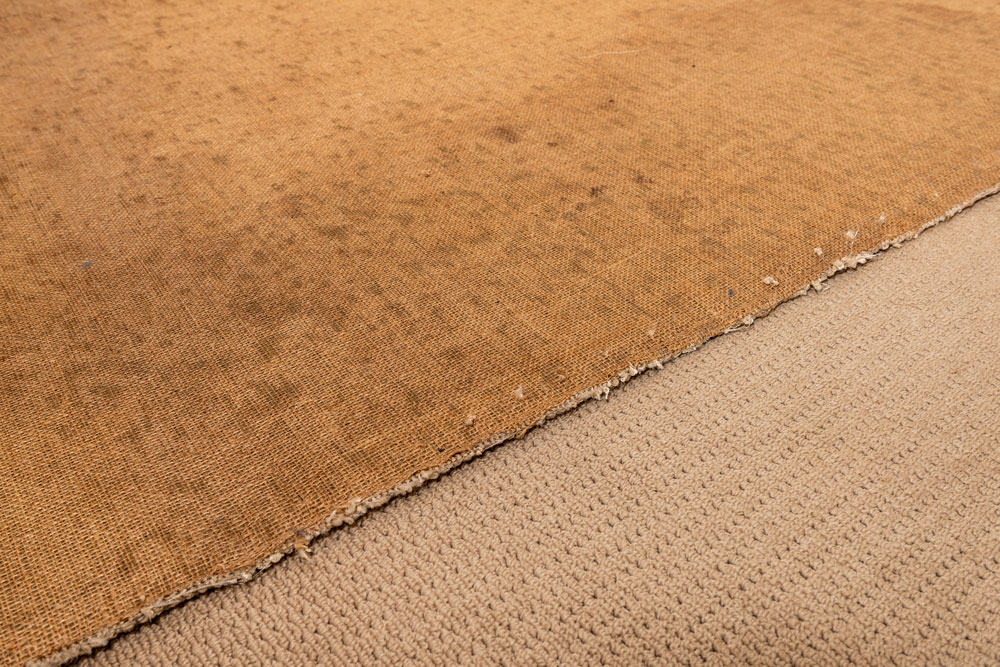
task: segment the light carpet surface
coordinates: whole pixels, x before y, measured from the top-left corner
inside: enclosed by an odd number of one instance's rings
[[[493,451],[414,493],[315,543],[312,556],[286,560],[247,584],[206,594],[118,641],[80,667],[196,665],[426,664],[515,664],[1000,665],[1000,298],[1000,198],[992,198],[862,269],[833,279],[828,290],[792,301],[747,329],[721,337],[612,393]]]
[[[798,1],[726,2],[460,0],[246,2],[242,0],[5,0],[0,15],[0,664],[72,656],[208,586],[240,579],[349,515],[469,451],[520,433],[542,416],[631,368],[676,354],[786,299],[852,257],[911,233],[1000,184],[1000,20],[995,3]]]

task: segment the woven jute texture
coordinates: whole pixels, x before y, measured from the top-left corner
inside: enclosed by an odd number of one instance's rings
[[[362,664],[419,664],[958,665],[1000,665],[1000,446],[1000,199],[994,198],[860,271],[835,278],[826,292],[790,302],[747,330],[723,337],[612,394],[494,451],[417,492],[314,544],[312,556],[286,560],[251,583],[206,595],[111,645],[81,667]]]
[[[83,649],[209,585],[241,578],[264,558],[299,545],[359,507],[474,449],[519,433],[545,413],[630,368],[677,353],[787,298],[849,257],[919,229],[1000,183],[1000,14],[975,3],[731,2],[387,2],[308,0],[293,3],[6,0],[0,10],[0,326],[0,653],[7,664]]]

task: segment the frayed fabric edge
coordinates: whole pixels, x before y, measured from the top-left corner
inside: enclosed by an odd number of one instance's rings
[[[756,320],[769,314],[778,306],[814,290],[818,292],[827,289],[825,282],[838,273],[861,266],[891,248],[897,248],[928,229],[948,220],[981,200],[1000,192],[999,183],[974,196],[914,230],[880,243],[870,250],[844,257],[834,262],[829,269],[792,294],[742,319],[718,333],[684,349],[636,366],[631,364],[607,381],[577,394],[517,429],[499,434],[462,453],[457,454],[440,466],[419,472],[393,488],[365,499],[357,498],[348,503],[346,508],[332,513],[320,524],[310,529],[298,531],[296,538],[285,543],[279,550],[249,566],[225,575],[214,576],[155,601],[127,620],[101,630],[80,641],[41,659],[28,662],[28,667],[56,667],[100,649],[117,637],[153,620],[161,614],[189,600],[212,590],[248,581],[296,551],[308,551],[311,542],[341,526],[351,524],[369,511],[381,507],[396,497],[405,495],[502,443],[523,437],[528,431],[593,399],[607,399],[611,391],[633,378],[652,369],[662,369],[666,363],[695,350],[714,338],[748,327]]]

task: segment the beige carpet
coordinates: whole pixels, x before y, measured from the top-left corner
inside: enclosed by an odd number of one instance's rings
[[[317,543],[311,558],[293,557],[246,584],[205,595],[116,641],[86,667],[140,665],[367,664],[634,664],[995,665],[1000,663],[1000,283],[1000,198],[992,198],[863,268],[832,279],[829,290],[792,301],[747,329],[726,335],[611,394],[497,449]]]

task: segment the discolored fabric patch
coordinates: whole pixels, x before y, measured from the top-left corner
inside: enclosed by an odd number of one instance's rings
[[[302,2],[291,4],[87,2],[13,0],[0,16],[0,456],[0,654],[3,664],[73,656],[184,596],[296,546],[345,510],[354,510],[469,452],[519,433],[554,408],[651,360],[667,358],[778,304],[844,263],[934,222],[1000,184],[1000,16],[992,4],[953,2],[565,3]]]

